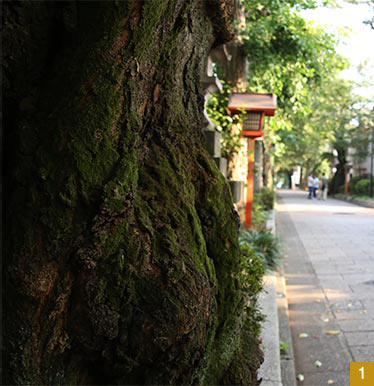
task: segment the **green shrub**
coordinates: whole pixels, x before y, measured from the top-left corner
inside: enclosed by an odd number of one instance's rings
[[[264,230],[266,226],[266,222],[268,217],[267,211],[271,210],[274,206],[275,192],[271,189],[265,187],[258,193],[254,194],[252,209],[252,225],[255,230],[260,231]]]
[[[260,198],[260,202],[265,210],[270,210],[274,208],[275,193],[273,189],[270,189],[266,187],[264,187],[259,194]]]
[[[369,176],[367,174],[359,176],[351,177],[349,183],[349,193],[354,194],[367,194],[367,192],[362,193],[362,189],[365,189],[365,185],[367,184],[360,181],[368,181]]]
[[[260,201],[260,197],[256,195],[255,194],[254,200],[252,206],[252,227],[258,231],[264,230],[266,227],[266,222],[268,218],[268,215]]]
[[[253,246],[247,243],[245,243],[240,246],[240,249],[242,254],[241,269],[241,275],[243,287],[242,288],[250,297],[257,296],[262,289],[263,285],[262,280],[265,270],[262,258],[258,256]]]
[[[261,257],[259,257],[252,245],[245,243],[240,246],[242,255],[240,275],[241,290],[242,290],[245,301],[246,314],[247,316],[246,325],[255,337],[259,337],[261,329],[261,324],[264,320],[264,316],[259,309],[257,305],[258,296],[263,288],[263,277],[265,273],[265,266]]]
[[[281,255],[279,247],[279,241],[270,231],[266,230],[257,231],[251,230],[246,231],[241,231],[239,235],[239,244],[242,249],[246,245],[252,248],[256,256],[262,259],[263,263],[266,268],[272,269],[276,268],[281,258]]]
[[[367,179],[361,179],[355,184],[354,189],[354,193],[360,195],[368,195],[369,193],[370,181]]]
[[[356,177],[351,177],[349,183],[349,192],[352,193],[356,193],[355,190],[355,186],[357,183],[358,182],[362,179],[364,178],[361,176],[354,176]]]
[[[263,285],[262,279],[265,271],[262,261],[256,254],[254,250],[251,246],[246,244],[241,247],[242,256],[240,273],[239,278],[241,283],[240,288],[243,294],[244,302],[244,317],[240,324],[241,330],[237,337],[240,338],[240,344],[234,355],[231,364],[219,381],[219,385],[258,385],[256,369],[259,368],[263,360],[263,353],[260,347],[260,342],[261,324],[266,319],[259,309],[258,304],[258,296],[262,289]],[[221,352],[216,355],[223,355]]]

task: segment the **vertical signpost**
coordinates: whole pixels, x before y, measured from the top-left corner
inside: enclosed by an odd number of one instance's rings
[[[265,116],[274,116],[276,108],[276,96],[272,94],[246,93],[232,93],[229,98],[228,109],[231,114],[244,114],[242,129],[242,135],[248,138],[248,160],[247,183],[246,221],[245,226],[246,230],[250,228],[252,223],[252,208],[254,189],[254,161],[255,139],[263,136],[263,125]]]

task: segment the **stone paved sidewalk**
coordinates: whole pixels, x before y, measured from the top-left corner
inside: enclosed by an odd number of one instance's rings
[[[302,374],[305,378],[301,385],[316,386],[330,384],[342,386],[349,385],[349,364],[353,361],[374,361],[374,209],[364,208],[340,201],[329,199],[327,201],[307,200],[305,192],[279,191],[277,210],[277,232],[282,242],[283,250],[286,256],[284,262],[290,323],[295,359],[296,374]]]

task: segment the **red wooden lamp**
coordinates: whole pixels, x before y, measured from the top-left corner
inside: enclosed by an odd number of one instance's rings
[[[248,93],[232,93],[230,96],[227,108],[230,114],[244,114],[242,126],[242,135],[248,138],[248,163],[247,186],[246,220],[245,226],[247,230],[251,227],[252,213],[252,206],[254,189],[254,142],[256,138],[263,136],[263,125],[265,116],[274,116],[276,108],[277,102],[276,96],[272,94]]]

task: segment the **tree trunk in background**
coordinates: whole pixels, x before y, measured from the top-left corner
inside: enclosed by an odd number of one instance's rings
[[[265,150],[263,154],[263,158],[264,170],[263,172],[264,176],[264,181],[263,185],[268,188],[270,189],[274,189],[274,176],[278,172],[273,168],[275,168],[274,161],[274,155],[270,154],[269,150],[270,149],[266,148],[266,142],[265,145]]]
[[[293,171],[291,171],[287,170],[286,173],[287,171],[288,187],[290,189],[292,189],[292,177]]]
[[[245,92],[247,87],[247,56],[243,46],[241,42],[234,42],[227,45],[227,51],[230,56],[230,60],[225,62],[224,72],[225,74],[225,81],[232,87],[234,92]]]
[[[238,289],[239,255],[235,217],[228,185],[202,146],[203,98],[199,85],[210,46],[230,39],[229,19],[233,1],[158,0],[142,2],[136,0],[109,2],[4,2],[4,72],[6,146],[5,185],[7,236],[5,245],[4,274],[6,296],[4,300],[4,384],[217,384],[221,382],[254,385],[261,358],[256,339],[247,332],[247,341],[241,341],[240,327],[244,319],[241,293]],[[243,348],[247,357],[232,379],[230,375]]]
[[[338,163],[336,166],[337,170],[332,178],[328,188],[329,192],[329,194],[334,194],[339,193],[339,188],[345,186],[346,173],[345,168],[346,163],[347,165],[346,154],[346,148],[337,146],[335,147],[338,153],[337,157],[338,161]]]

